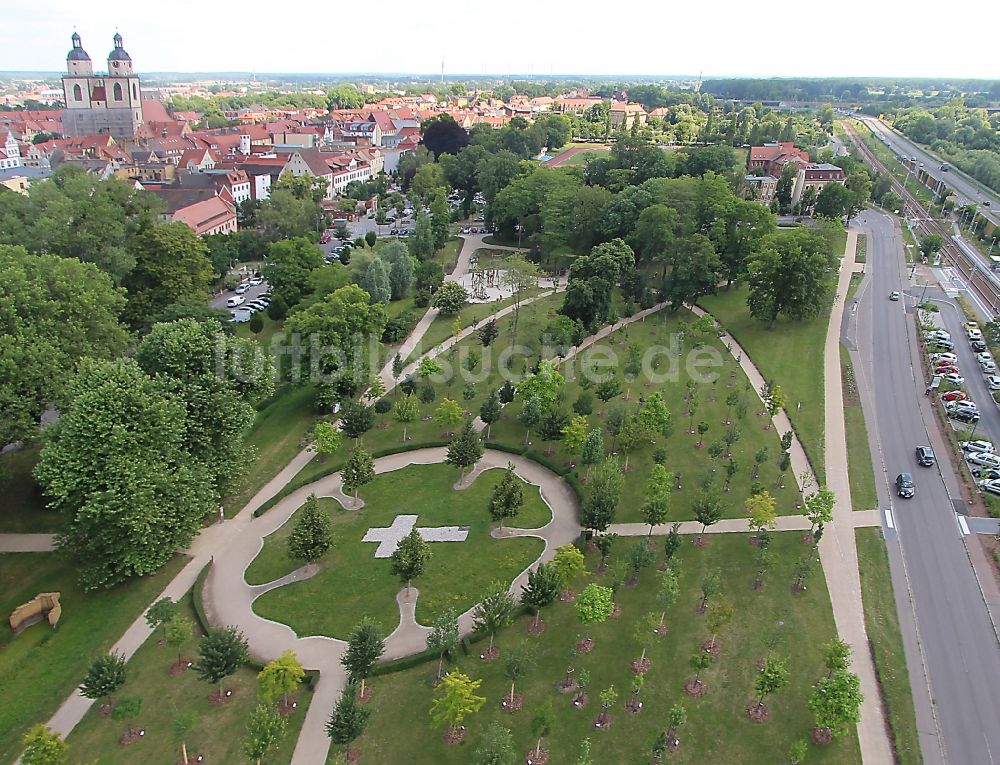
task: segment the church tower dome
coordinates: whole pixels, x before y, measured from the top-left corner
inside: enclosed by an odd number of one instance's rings
[[[75,30],[71,38],[72,42],[72,47],[70,51],[67,55],[67,71],[71,74],[78,74],[87,75],[92,74],[92,62],[90,56],[82,47],[81,38]]]
[[[132,61],[128,53],[124,50],[122,36],[117,31],[113,38],[114,46],[108,57],[108,72],[110,76],[124,75],[128,75],[132,73]]]

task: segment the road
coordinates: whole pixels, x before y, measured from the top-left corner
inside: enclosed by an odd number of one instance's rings
[[[917,161],[924,163],[924,170],[934,179],[943,181],[956,192],[957,203],[963,205],[968,203],[977,204],[981,213],[996,225],[1000,224],[1000,212],[991,208],[1000,204],[1000,197],[984,191],[969,179],[953,169],[945,173],[940,170],[941,161],[916,144],[889,127],[878,118],[858,116],[860,120],[870,127],[877,136],[884,137],[889,146],[899,155],[910,157],[917,157]],[[981,205],[985,200],[990,200],[992,204],[988,207]]]
[[[952,497],[959,497],[955,473],[933,417],[930,399],[924,396],[913,311],[915,287],[907,291],[909,270],[905,263],[901,238],[890,217],[868,210],[857,223],[868,235],[868,274],[858,294],[858,304],[845,315],[844,335],[848,348],[854,348],[855,371],[863,401],[876,470],[880,503],[893,521],[885,525],[898,610],[900,614],[925,764],[987,765],[1000,762],[1000,727],[996,723],[996,712],[1000,707],[1000,648],[962,537]],[[912,472],[918,489],[911,500],[897,499],[892,485],[898,472]],[[914,448],[929,443],[940,457],[938,466],[923,469],[915,463]],[[900,303],[887,300],[892,290],[905,290],[906,296]]]

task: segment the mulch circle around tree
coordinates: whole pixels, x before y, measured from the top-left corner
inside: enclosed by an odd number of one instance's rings
[[[759,540],[756,535],[751,535],[747,540],[750,545],[755,547],[759,547]]]
[[[651,668],[651,661],[647,656],[642,658],[636,659],[631,662],[631,671],[635,674],[645,674],[649,672]]]
[[[607,571],[609,567],[607,563],[603,562],[596,568],[594,573],[596,576],[600,576],[604,575]]]
[[[204,757],[197,753],[189,753],[186,761],[182,758],[176,761],[175,765],[192,765],[204,761]]]
[[[828,728],[822,728],[814,727],[811,732],[811,737],[814,743],[818,745],[826,745],[831,743],[833,739],[832,729]]]
[[[698,601],[700,602],[695,606],[693,610],[696,615],[705,615],[708,609],[706,603],[702,601]]]
[[[533,748],[525,755],[525,765],[545,765],[549,760],[550,755],[548,751],[543,749],[539,750],[536,754],[536,750]]]
[[[540,619],[530,619],[526,628],[527,633],[531,636],[539,636],[545,629],[545,622]]]
[[[524,703],[524,698],[522,694],[515,693],[512,698],[509,693],[501,698],[501,705],[502,709],[512,712],[520,711],[523,707]]]
[[[591,652],[594,647],[594,641],[590,638],[584,638],[577,641],[575,648],[577,653],[585,654]]]
[[[666,752],[673,753],[678,751],[680,747],[680,739],[676,736],[668,737],[665,747]]]
[[[636,696],[630,696],[625,702],[624,707],[627,713],[634,716],[639,714],[643,708],[643,704]]]
[[[347,765],[356,765],[360,762],[361,758],[360,750],[352,750],[350,749],[345,752],[344,756],[344,760]]]
[[[297,709],[297,702],[295,698],[289,697],[287,700],[283,699],[277,704],[277,711],[280,717],[287,717],[294,713]]]
[[[669,630],[669,626],[665,623],[661,623],[663,624],[658,625],[654,632],[658,636],[665,636]]]
[[[580,709],[585,708],[589,702],[589,698],[585,691],[581,691],[575,695],[572,701],[572,704],[575,708]]]
[[[158,648],[162,648],[166,646],[166,642],[165,638],[160,638],[157,642],[156,644]]]
[[[800,537],[800,543],[805,544],[810,544],[810,545],[814,543],[814,538],[812,534],[805,534]]]
[[[119,737],[119,744],[123,746],[128,746],[138,741],[143,737],[144,731],[138,728],[128,728],[130,729]]]
[[[692,543],[694,547],[701,549],[707,547],[709,543],[707,539],[702,536],[699,536],[694,539]]]
[[[764,588],[764,580],[758,577],[753,580],[751,587],[756,592],[761,592]]]
[[[633,575],[628,577],[624,583],[624,586],[629,589],[633,589],[638,586],[639,581],[637,576]]]
[[[684,692],[689,696],[697,699],[706,693],[707,687],[704,681],[696,680],[692,678],[685,683],[684,688]]]
[[[748,704],[746,711],[748,717],[752,722],[760,724],[765,723],[769,716],[769,711],[766,705],[760,704],[755,700]]]
[[[793,582],[790,588],[791,592],[795,594],[800,594],[806,590],[807,588],[804,582]]]
[[[226,688],[223,692],[210,694],[209,699],[210,703],[215,706],[223,705],[235,698],[234,690]]]
[[[585,545],[586,552],[597,552],[598,549],[593,539],[588,539]]]
[[[445,731],[443,735],[443,739],[446,745],[451,746],[457,745],[465,738],[466,730],[465,726],[449,726]]]
[[[181,674],[189,669],[192,665],[192,660],[186,657],[184,657],[172,663],[169,668],[169,674],[173,676]]]
[[[107,717],[111,715],[113,708],[109,703],[105,703],[100,705],[99,711],[102,717]]]
[[[380,430],[384,430],[388,428],[390,423],[386,422],[381,422],[375,427]]]
[[[613,721],[613,716],[603,713],[593,721],[592,727],[599,730],[606,730],[610,728]]]
[[[559,602],[566,602],[570,603],[575,602],[576,597],[576,593],[571,589],[565,589],[560,592],[559,597]]]
[[[718,656],[721,651],[721,643],[716,639],[710,639],[705,641],[701,644],[701,648],[703,651],[712,655],[714,660]]]
[[[494,661],[500,656],[500,650],[496,645],[488,647],[480,654],[480,659],[487,663]]]
[[[621,607],[616,603],[612,612],[609,617],[613,619],[618,619],[621,617],[622,613]]]
[[[571,678],[565,678],[557,684],[556,688],[559,693],[565,694],[573,692],[577,689],[578,685],[575,679]]]

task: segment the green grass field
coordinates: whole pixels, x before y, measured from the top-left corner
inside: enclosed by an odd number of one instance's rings
[[[920,765],[922,761],[913,701],[892,586],[885,543],[880,528],[856,528],[856,536],[866,628],[872,647],[876,669],[885,700],[898,763],[902,765]]]
[[[366,732],[356,743],[364,762],[449,765],[476,761],[471,756],[486,725],[494,719],[514,732],[516,762],[535,744],[530,725],[541,705],[551,700],[555,713],[554,726],[542,745],[551,752],[550,762],[575,763],[581,739],[590,738],[593,763],[648,763],[655,738],[664,729],[667,711],[677,702],[686,708],[688,723],[680,729],[681,748],[664,761],[674,763],[784,763],[791,743],[808,737],[813,720],[805,705],[813,685],[824,673],[820,646],[836,634],[823,576],[817,573],[803,594],[790,593],[791,566],[804,550],[796,534],[774,534],[776,561],[761,592],[751,590],[753,548],[745,535],[716,536],[704,550],[685,543],[679,554],[680,598],[667,613],[668,633],[651,639],[647,656],[652,661],[640,697],[645,707],[634,717],[622,708],[632,683],[631,661],[642,652],[634,636],[640,618],[660,610],[655,601],[656,571],[645,569],[636,588],[620,588],[616,597],[622,616],[592,628],[582,628],[570,603],[557,603],[543,612],[546,629],[539,637],[529,637],[525,630],[530,617],[523,617],[498,635],[501,657],[488,665],[477,657],[484,643],[473,646],[472,656],[459,655],[456,668],[483,682],[477,693],[487,700],[480,711],[466,719],[466,742],[450,748],[443,743],[441,729],[432,729],[429,711],[433,695],[430,681],[436,667],[434,662],[373,679],[372,717]],[[717,663],[702,674],[708,690],[699,700],[688,697],[681,688],[693,674],[687,661],[710,636],[703,616],[694,614],[704,573],[719,566],[726,592],[736,608],[734,620],[719,633],[721,652]],[[766,724],[749,723],[744,708],[754,699],[755,662],[766,654],[763,635],[776,629],[783,637],[775,653],[788,659],[789,686],[766,700],[771,716]],[[536,659],[534,670],[516,686],[525,699],[522,711],[504,712],[499,703],[511,686],[504,674],[504,654],[517,644],[533,647]],[[854,732],[826,747],[810,746],[806,763],[824,765],[861,763]],[[576,676],[589,672],[588,705],[580,710],[554,688],[571,662]],[[618,693],[609,730],[595,730],[592,725],[600,710],[597,694],[612,684]],[[573,657],[570,649],[584,632],[596,641],[592,653]],[[577,591],[589,581],[601,583],[603,578],[590,574],[574,583]],[[618,540],[612,556],[624,554],[632,540]],[[337,762],[342,749],[332,748],[329,763]],[[589,554],[590,571],[596,564],[596,555]]]
[[[814,318],[798,322],[780,318],[772,329],[750,316],[746,303],[747,289],[739,286],[700,299],[699,304],[713,315],[748,353],[763,376],[781,386],[788,398],[787,413],[819,481],[824,482],[824,390],[823,367],[824,347],[829,318],[829,307]],[[832,251],[839,259],[844,251],[847,232],[839,232],[831,244]],[[831,301],[836,285],[832,278],[830,282]]]
[[[416,614],[418,622],[429,625],[440,611],[452,606],[461,612],[473,606],[492,580],[511,581],[540,555],[545,543],[535,538],[492,539],[489,535],[491,524],[487,509],[492,490],[502,477],[502,470],[489,470],[461,492],[452,489],[459,472],[449,465],[413,466],[379,476],[359,493],[366,505],[358,511],[344,510],[333,500],[322,500],[335,526],[335,546],[321,562],[321,570],[315,577],[265,593],[253,606],[261,616],[288,624],[300,635],[326,635],[343,638],[364,615],[377,619],[387,635],[398,625],[397,592],[405,585],[390,574],[390,559],[374,559],[376,544],[360,542],[369,528],[389,526],[398,514],[417,514],[419,526],[468,525],[470,534],[466,542],[431,544],[432,555],[424,575],[413,583],[420,591]],[[255,585],[276,579],[302,565],[288,558],[285,543],[294,523],[294,517],[266,541],[264,548],[246,572],[247,581]],[[552,518],[536,487],[524,486],[525,504],[519,516],[507,525],[533,529],[545,524]]]
[[[867,429],[849,352],[841,344],[840,349],[844,404],[844,410],[849,476],[853,510],[867,510],[877,507],[877,498],[874,472],[868,440]]]
[[[58,513],[46,510],[43,496],[32,474],[41,449],[40,444],[0,455],[0,490],[3,496],[3,501],[0,505],[0,533],[47,533],[56,531],[60,527],[62,519]]]
[[[241,750],[247,717],[256,704],[256,671],[245,666],[225,680],[225,687],[234,693],[226,704],[212,704],[208,698],[219,686],[201,681],[192,669],[173,676],[169,670],[178,655],[172,647],[158,644],[163,629],[145,643],[128,663],[126,683],[115,697],[138,696],[142,702],[141,711],[134,721],[118,721],[102,716],[95,705],[68,738],[71,765],[115,765],[128,762],[171,763],[181,761],[181,739],[175,734],[174,723],[184,711],[195,713],[195,721],[185,739],[189,759],[202,756],[205,762],[243,765],[247,761]],[[295,697],[299,707],[288,717],[286,731],[279,744],[263,761],[270,763],[289,763],[311,696],[309,689],[301,688]],[[180,647],[180,655],[191,660],[197,660],[200,631],[196,627],[194,636]],[[119,738],[131,725],[146,731],[141,740],[126,746],[119,744]],[[197,624],[189,594],[181,602],[182,611]]]
[[[20,753],[20,738],[31,725],[46,721],[83,678],[91,661],[109,648],[162,590],[187,560],[178,555],[156,574],[109,590],[84,592],[78,587],[73,566],[53,554],[0,554],[0,611],[6,616],[16,607],[42,592],[61,592],[62,615],[57,629],[53,630],[43,623],[32,626],[18,636],[5,629],[0,635],[0,693],[7,701],[0,705],[0,762],[10,762]]]

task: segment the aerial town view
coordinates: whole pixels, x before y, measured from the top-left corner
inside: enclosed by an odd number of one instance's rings
[[[59,1],[7,9],[0,53],[0,612],[0,765],[989,765],[1000,762],[1000,62],[995,54],[996,6],[974,0],[959,30],[948,7],[925,8],[933,45],[892,8],[852,1],[785,12],[758,7],[548,3],[540,7],[383,5],[348,15],[329,7],[80,5]]]

